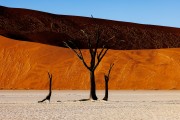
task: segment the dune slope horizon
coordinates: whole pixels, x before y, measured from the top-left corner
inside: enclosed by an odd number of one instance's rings
[[[86,32],[90,37],[92,44],[96,43],[94,37],[96,33],[97,27],[102,31],[101,38],[100,49],[104,43],[109,50],[98,67],[95,74],[96,78],[97,89],[104,89],[104,73],[107,73],[110,64],[115,63],[111,73],[109,84],[109,89],[134,89],[132,90],[143,89],[157,90],[162,89],[180,89],[180,72],[177,70],[180,69],[180,28],[176,28],[150,25],[146,25],[131,23],[107,20],[92,18],[74,16],[58,15],[36,11],[17,8],[9,8],[0,6],[0,53],[0,70],[1,80],[0,89],[48,89],[48,79],[47,72],[50,71],[53,75],[53,82],[52,89],[69,89],[73,90],[82,89],[89,89],[89,72],[73,52],[69,48],[64,48],[63,41],[71,40],[78,44],[78,47],[83,49],[82,52],[88,64],[90,60],[87,44],[87,38],[82,34],[82,30]]]

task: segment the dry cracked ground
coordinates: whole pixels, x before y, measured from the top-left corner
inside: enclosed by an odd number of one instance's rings
[[[88,101],[84,102],[76,101],[75,100],[83,99],[88,97],[89,91],[53,91],[52,99],[50,103],[46,102],[47,103],[37,103],[37,101],[43,99],[46,95],[48,91],[40,91],[34,90],[36,91],[0,91],[0,118],[2,119],[17,120],[21,119],[25,120],[40,119],[48,120],[50,119],[57,120],[61,119],[66,120],[101,120],[99,119],[108,120],[110,119],[113,120],[121,119],[124,120],[179,120],[180,118],[179,114],[180,108],[180,96],[179,91],[119,91],[110,91],[109,101],[106,102],[101,100],[95,101]],[[102,99],[104,95],[104,91],[97,91],[99,99]],[[62,102],[57,102],[59,100]]]

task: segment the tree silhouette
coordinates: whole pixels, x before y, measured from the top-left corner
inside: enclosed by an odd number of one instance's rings
[[[82,62],[87,69],[89,70],[90,74],[90,95],[89,99],[96,100],[98,99],[96,95],[96,90],[95,75],[94,73],[97,67],[107,52],[108,50],[108,48],[105,48],[105,45],[102,45],[104,46],[100,48],[102,48],[98,54],[98,50],[99,44],[101,40],[101,32],[99,28],[98,28],[95,35],[95,40],[96,38],[94,46],[93,45],[91,42],[90,37],[85,31],[81,30],[81,31],[86,38],[88,43],[87,42],[88,46],[88,47],[91,59],[90,61],[90,65],[88,67],[88,65],[85,61],[83,55],[81,51],[81,49],[79,49],[76,45],[76,44],[71,41],[70,40],[67,44],[67,42],[64,42],[65,46],[71,49],[77,56]],[[72,44],[73,46],[73,47],[71,46]]]
[[[104,73],[105,86],[105,95],[103,99],[103,100],[108,101],[108,84],[110,76],[110,73],[112,68],[114,64],[111,64],[107,75],[105,74]]]
[[[50,102],[52,91],[52,73],[51,75],[48,71],[49,83],[49,94],[42,100],[37,102],[39,103],[44,102],[46,100],[48,100]]]

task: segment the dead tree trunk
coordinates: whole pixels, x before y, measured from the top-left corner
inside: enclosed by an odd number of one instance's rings
[[[90,91],[90,98],[89,99],[97,100],[96,93],[96,87],[94,86],[96,86],[95,82],[95,78],[94,71],[90,71],[90,85],[91,83],[90,88],[91,86]]]
[[[108,84],[111,70],[114,64],[111,64],[107,75],[105,74],[104,73],[105,86],[105,95],[103,99],[103,100],[108,101]]]
[[[42,100],[37,102],[39,103],[44,102],[46,100],[48,100],[50,102],[52,91],[52,73],[51,75],[48,71],[49,83],[49,94]]]
[[[90,62],[90,66],[88,66],[88,65],[85,61],[83,55],[81,51],[82,50],[78,48],[72,41],[66,42],[64,42],[65,46],[71,49],[77,56],[82,62],[86,68],[90,71],[90,95],[89,99],[96,100],[98,99],[96,95],[96,88],[95,79],[95,75],[94,73],[97,67],[101,61],[103,57],[104,57],[108,50],[103,44],[103,46],[100,52],[98,54],[98,50],[97,50],[99,46],[99,43],[101,39],[100,38],[100,33],[101,35],[99,28],[97,32],[96,31],[95,40],[96,38],[95,46],[93,47],[89,36],[82,30],[81,30],[84,35],[86,36],[88,43],[88,47],[91,58]],[[73,47],[71,46],[69,45],[73,45]]]

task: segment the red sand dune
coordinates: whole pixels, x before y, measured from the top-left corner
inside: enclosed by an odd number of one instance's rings
[[[1,77],[0,82],[0,89],[48,89],[48,78],[47,71],[49,70],[53,75],[53,89],[89,89],[89,75],[88,71],[81,62],[71,50],[64,48],[28,42],[17,41],[7,38],[0,36],[0,73]],[[126,51],[120,50],[109,50],[107,54],[102,61],[102,62],[97,69],[96,74],[97,89],[104,89],[104,80],[103,76],[107,71],[111,62],[115,64],[111,74],[109,85],[110,85],[110,89],[180,89],[180,48],[175,49],[165,49],[143,50],[130,50]],[[83,50],[86,60],[89,61],[88,54],[88,50]]]
[[[100,44],[106,44],[110,49],[98,67],[96,73],[96,81],[98,89],[104,89],[104,73],[106,73],[111,63],[115,64],[112,70],[109,86],[110,89],[180,89],[180,32],[180,28],[175,28],[149,25],[145,25],[123,22],[74,16],[56,15],[37,11],[14,8],[9,8],[0,6],[0,77],[0,89],[48,89],[48,78],[47,71],[50,71],[53,75],[53,89],[89,89],[89,75],[88,71],[81,62],[71,50],[61,47],[63,46],[62,42],[70,39],[77,43],[80,48],[87,48],[85,36],[83,36],[81,30],[83,30],[90,34],[91,42],[95,42],[94,35],[95,27],[96,29],[98,25],[102,31],[101,39],[105,39]],[[88,50],[84,49],[83,53],[87,61],[89,61]],[[114,38],[106,42],[106,40],[112,37]],[[156,49],[158,48],[167,48],[165,49]],[[152,49],[150,50],[141,50],[143,49]],[[133,50],[135,49],[142,49],[140,50]],[[30,42],[24,42],[26,41],[32,41]]]
[[[29,10],[25,9],[11,8],[0,6],[0,34],[7,37],[15,39],[42,43],[59,46],[63,46],[62,42],[70,39],[74,41],[79,44],[81,48],[87,48],[86,40],[81,31],[83,30],[90,34],[92,42],[96,41],[93,38],[95,29],[98,25],[102,31],[102,38],[105,39],[101,42],[111,49],[125,50],[126,49],[146,49],[169,48],[176,48],[180,47],[180,28],[165,27],[159,26],[149,25],[145,25],[132,23],[115,21],[99,19],[93,19],[91,18],[74,16],[58,15],[51,14],[38,11]],[[112,37],[114,38],[108,41],[106,41]]]

